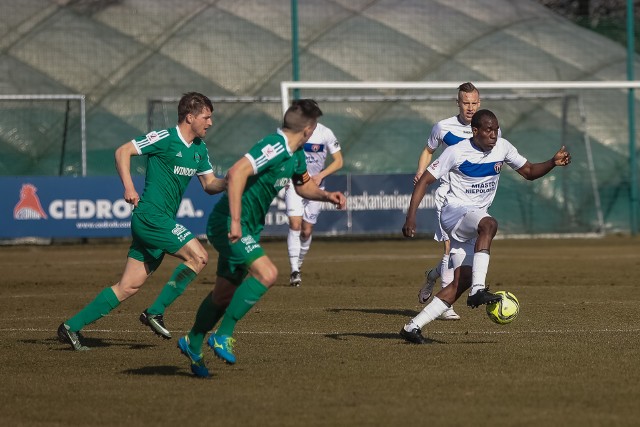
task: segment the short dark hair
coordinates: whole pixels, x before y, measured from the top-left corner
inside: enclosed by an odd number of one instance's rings
[[[474,128],[480,128],[481,126],[481,122],[486,118],[493,119],[497,121],[497,118],[495,114],[491,111],[487,109],[481,109],[476,112],[472,117],[471,122],[471,127]]]
[[[293,101],[287,110],[284,116],[282,128],[291,130],[295,132],[300,132],[307,126],[316,121],[323,114],[316,101],[312,99],[301,99]]]
[[[473,83],[469,82],[464,82],[466,83],[462,83],[458,88],[458,91],[461,92],[470,93],[476,91],[479,93],[478,89],[477,89]]]
[[[188,114],[198,115],[202,112],[204,108],[208,108],[213,113],[213,105],[210,99],[206,96],[197,92],[187,92],[181,98],[178,107],[178,123],[184,122]]]

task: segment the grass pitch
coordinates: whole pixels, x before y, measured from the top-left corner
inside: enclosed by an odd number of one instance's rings
[[[168,258],[138,293],[107,316],[83,330],[90,352],[74,352],[56,340],[56,327],[91,300],[101,289],[119,280],[129,243],[8,247],[0,248],[2,279],[0,283],[0,425],[94,425],[357,426],[449,425],[534,426],[637,425],[640,418],[640,295],[639,291],[640,253],[638,239],[613,237],[597,240],[495,240],[488,277],[492,290],[509,290],[518,297],[522,311],[513,323],[501,327],[489,321],[483,308],[467,309],[463,298],[454,307],[463,319],[456,322],[435,321],[422,331],[433,343],[421,346],[404,343],[397,334],[404,323],[421,309],[416,299],[425,268],[436,265],[442,247],[429,239],[406,241],[314,241],[303,269],[303,286],[290,289],[285,241],[265,242],[266,251],[280,269],[279,281],[237,326],[236,366],[225,365],[205,349],[205,358],[213,377],[203,380],[191,376],[187,360],[176,349],[176,339],[190,328],[198,305],[214,284],[216,252],[210,247],[210,265],[165,314],[165,321],[175,339],[164,341],[138,322],[139,313],[152,302],[178,262]]]

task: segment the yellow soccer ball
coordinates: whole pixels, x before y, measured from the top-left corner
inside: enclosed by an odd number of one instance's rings
[[[501,296],[501,300],[494,303],[488,304],[486,306],[486,311],[489,318],[494,322],[502,325],[510,323],[519,315],[519,303],[515,295],[507,291],[498,291],[494,294]]]

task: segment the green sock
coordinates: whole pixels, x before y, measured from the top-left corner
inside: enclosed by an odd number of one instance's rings
[[[259,300],[269,289],[252,276],[243,281],[236,291],[227,309],[220,326],[216,333],[218,335],[232,335],[236,324]]]
[[[111,288],[111,287],[104,289],[96,296],[94,300],[89,303],[74,316],[64,323],[69,327],[70,331],[76,332],[81,330],[84,326],[94,322],[99,319],[105,316],[119,305],[120,302]]]
[[[147,310],[149,314],[163,314],[166,308],[174,302],[184,291],[189,284],[197,277],[197,273],[184,264],[180,264],[174,271],[169,281],[165,285],[163,289],[155,301]]]
[[[224,314],[224,309],[213,302],[212,291],[203,300],[197,312],[194,324],[188,335],[190,349],[196,354],[200,354],[203,342],[206,334],[213,329],[215,325]]]

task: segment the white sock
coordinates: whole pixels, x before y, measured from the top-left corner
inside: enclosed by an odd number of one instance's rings
[[[310,235],[307,240],[300,240],[300,251],[298,263],[298,268],[300,269],[303,263],[304,259],[310,248],[311,243],[312,239],[312,235]]]
[[[449,308],[448,304],[436,297],[434,297],[430,303],[416,316],[404,327],[409,333],[411,329],[417,327],[421,329],[427,324],[434,320],[447,310]]]
[[[441,265],[440,264],[441,272],[441,278],[442,276],[441,284],[441,288],[445,288],[447,286],[453,281],[454,275],[454,269],[449,266],[450,257],[448,254],[444,254],[442,258]]]
[[[291,272],[298,271],[299,267],[299,259],[301,247],[300,234],[300,230],[295,230],[289,229],[288,237],[287,238],[288,252],[291,269]]]
[[[485,288],[486,275],[487,275],[490,256],[488,252],[476,252],[474,254],[472,270],[472,287],[469,295],[473,295],[480,290]]]

